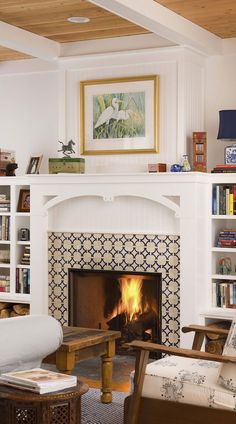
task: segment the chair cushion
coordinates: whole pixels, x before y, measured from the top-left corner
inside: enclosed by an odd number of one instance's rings
[[[236,364],[225,363],[220,366],[219,372],[218,383],[224,387],[236,393]],[[226,340],[223,352],[223,355],[232,356],[236,357],[236,317],[232,322],[228,336]]]
[[[217,384],[218,373],[220,364],[212,361],[192,359],[174,356],[170,356],[151,363],[147,365],[145,374],[142,397],[154,398],[158,399],[167,400],[221,409],[227,409],[236,411],[236,402],[235,395],[230,391],[223,388]],[[132,374],[131,379],[134,378]]]

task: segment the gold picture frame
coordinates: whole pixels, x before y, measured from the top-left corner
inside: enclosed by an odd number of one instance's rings
[[[80,151],[81,155],[135,154],[140,153],[158,153],[159,149],[158,136],[159,132],[158,109],[159,87],[159,79],[158,75],[150,75],[146,76],[108,79],[80,81]]]

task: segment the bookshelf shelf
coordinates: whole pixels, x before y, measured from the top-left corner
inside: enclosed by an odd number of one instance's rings
[[[4,293],[2,292],[0,293],[1,297],[1,301],[12,303],[25,303],[29,304],[30,302],[30,294],[24,294],[18,293],[6,292]]]
[[[16,267],[20,269],[30,269],[30,265],[17,264],[17,266]]]
[[[236,215],[212,215],[212,219],[217,219],[226,220],[231,219],[229,220],[234,220],[236,219]]]
[[[214,274],[210,277],[213,279],[222,280],[236,281],[236,274],[234,275],[228,275],[218,274]]]
[[[221,252],[219,253],[227,252],[231,253],[236,252],[236,248],[232,248],[220,247],[213,247],[212,250],[212,252]]]

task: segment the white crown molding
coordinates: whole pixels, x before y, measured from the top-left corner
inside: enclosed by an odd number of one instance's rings
[[[119,52],[123,52],[133,50],[138,50],[152,48],[169,47],[175,45],[175,44],[154,34],[143,34],[141,35],[127,36],[93,40],[65,43],[61,44],[61,57],[69,57],[105,53]]]
[[[181,45],[183,44],[196,49],[200,52],[210,55],[221,54],[221,39],[215,35],[182,17],[173,12],[152,0],[88,0],[92,3],[109,11],[142,27],[147,29],[153,33],[162,37],[170,41]]]
[[[57,59],[60,54],[60,44],[54,41],[14,26],[8,24],[4,22],[0,21],[0,45],[4,47],[18,51],[29,55],[35,57],[45,60],[53,60]]]

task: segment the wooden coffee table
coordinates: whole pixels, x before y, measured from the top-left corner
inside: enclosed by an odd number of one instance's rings
[[[73,327],[63,327],[63,342],[59,349],[56,352],[54,356],[54,362],[59,371],[65,373],[70,374],[77,363],[81,361],[100,356],[101,358],[102,383],[101,392],[101,401],[104,403],[112,403],[112,358],[115,354],[115,340],[121,337],[121,333],[118,331],[114,331]],[[52,355],[49,360],[47,357],[43,362],[51,362]]]

